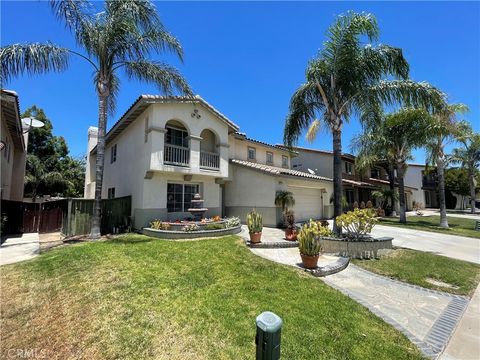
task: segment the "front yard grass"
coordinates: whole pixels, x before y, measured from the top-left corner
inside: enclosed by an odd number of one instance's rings
[[[360,260],[356,259],[352,260],[353,263],[367,270],[396,279],[412,284],[418,285],[427,288],[463,295],[471,295],[476,288],[480,280],[480,265],[436,255],[424,252],[406,249],[396,249],[386,256],[378,260]],[[433,284],[426,279],[439,281],[455,286],[452,288],[446,287]]]
[[[379,225],[395,226],[427,231],[451,234],[476,238],[480,238],[480,231],[475,231],[475,224],[476,220],[454,217],[448,217],[449,228],[447,229],[439,227],[439,216],[407,216],[407,224],[401,224],[398,219],[386,218],[382,218],[379,223]]]
[[[282,332],[282,359],[423,359],[417,348],[405,336],[358,304],[310,275],[299,270],[274,263],[256,256],[247,249],[239,238],[234,236],[200,241],[163,241],[139,235],[126,235],[110,241],[78,244],[52,250],[30,261],[1,268],[1,318],[2,326],[1,357],[8,357],[8,349],[34,349],[45,358],[126,359],[254,359],[255,317],[265,309],[277,313],[284,321]]]

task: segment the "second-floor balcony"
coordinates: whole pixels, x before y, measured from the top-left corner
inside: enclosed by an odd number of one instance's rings
[[[165,144],[164,149],[164,163],[166,164],[180,166],[189,166],[190,162],[190,149],[185,147],[169,144]]]
[[[220,167],[220,159],[219,154],[212,152],[201,151],[200,154],[200,168],[204,169],[213,170],[218,170]]]

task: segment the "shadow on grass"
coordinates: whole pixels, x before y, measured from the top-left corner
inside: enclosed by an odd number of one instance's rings
[[[155,241],[156,239],[149,237],[141,235],[125,235],[127,236],[122,236],[117,238],[111,239],[105,242],[112,244],[118,244],[116,245],[123,244],[132,244],[149,243]]]

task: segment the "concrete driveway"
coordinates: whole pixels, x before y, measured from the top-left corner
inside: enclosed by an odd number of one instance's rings
[[[389,226],[376,225],[371,234],[376,237],[383,236],[390,236],[394,238],[393,243],[394,246],[429,252],[448,257],[480,264],[480,239],[460,236],[423,231]]]
[[[13,235],[9,235],[4,243],[0,247],[0,265],[10,264],[30,259],[37,256],[40,252],[39,237],[39,233],[24,233],[26,234]]]

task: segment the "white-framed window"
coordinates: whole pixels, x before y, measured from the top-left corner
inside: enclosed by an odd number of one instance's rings
[[[345,173],[351,175],[353,174],[353,164],[350,162],[345,161],[344,164],[345,162]]]
[[[115,188],[113,187],[109,188],[108,189],[108,196],[107,194],[108,199],[116,198],[115,197]]]
[[[254,147],[250,147],[249,145],[248,150],[248,160],[256,160],[256,148]]]
[[[111,148],[111,157],[110,162],[112,163],[116,162],[117,156],[117,144],[114,144]]]
[[[167,183],[167,212],[187,212],[190,207],[191,209],[191,201],[194,195],[200,191],[200,184],[189,184]]]
[[[187,148],[189,147],[188,134],[188,133],[185,129],[181,129],[169,126],[167,126],[167,131],[165,139],[166,144],[168,144],[182,147]]]
[[[266,160],[267,164],[273,165],[273,152],[267,151],[266,154]]]
[[[288,156],[282,155],[282,167],[287,168],[288,168]]]

